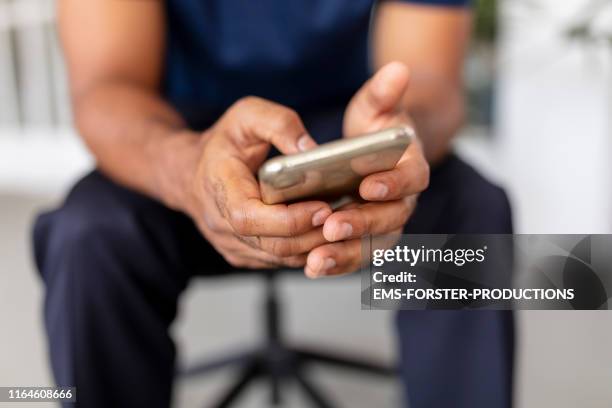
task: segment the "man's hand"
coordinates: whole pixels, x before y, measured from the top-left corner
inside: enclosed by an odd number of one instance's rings
[[[361,261],[361,237],[367,235],[400,234],[404,225],[415,208],[417,195],[427,187],[429,180],[429,167],[423,153],[421,143],[417,139],[407,149],[393,170],[374,174],[365,178],[360,185],[359,194],[366,204],[354,204],[332,214],[326,220],[323,229],[324,238],[330,242],[311,251],[308,256],[305,272],[309,277],[329,276],[351,272],[359,268]],[[411,121],[402,107],[402,99],[408,87],[409,75],[407,68],[402,63],[389,63],[378,71],[357,93],[350,102],[344,116],[344,137],[350,137],[399,125],[412,125]]]
[[[267,205],[261,201],[259,187],[254,174],[265,159],[272,144],[283,154],[293,154],[316,146],[296,113],[280,105],[254,97],[247,97],[235,103],[203,137],[201,157],[183,208],[194,220],[203,234],[216,249],[232,266],[247,268],[264,268],[277,266],[300,267],[305,265],[306,255],[310,250],[325,243],[321,227],[331,212],[329,204],[319,201],[309,201],[287,205],[283,204]]]

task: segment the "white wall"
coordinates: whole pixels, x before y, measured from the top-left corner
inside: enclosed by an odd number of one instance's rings
[[[70,129],[55,128],[21,129],[0,127],[0,192],[18,193],[26,195],[53,195],[67,191],[78,178],[93,167],[94,161],[78,136]]]
[[[526,7],[523,1],[505,1],[503,12],[505,27],[499,60],[499,94],[497,110],[497,152],[504,174],[504,179],[513,199],[518,231],[526,233],[603,233],[612,231],[612,128],[610,118],[612,114],[612,75],[610,59],[612,49],[601,46],[588,47],[583,44],[569,43],[563,35],[563,30],[580,16],[579,11],[589,0],[534,0],[535,7]]]
[[[612,231],[612,101],[612,75],[609,50],[604,47],[591,48],[566,42],[562,33],[568,22],[580,17],[577,10],[585,5],[589,0],[531,0],[535,7],[531,9],[521,5],[525,0],[508,0],[503,3],[504,29],[499,60],[499,85],[496,138],[491,152],[497,162],[497,172],[512,196],[517,230],[523,233],[607,233]],[[599,312],[519,312],[516,407],[608,407],[612,398],[610,386],[612,382],[612,353],[609,346],[612,335],[610,328],[611,315]]]

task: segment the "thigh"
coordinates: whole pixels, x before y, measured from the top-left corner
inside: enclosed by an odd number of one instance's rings
[[[405,228],[406,233],[439,234],[505,234],[513,232],[511,207],[505,191],[485,178],[469,165],[456,156],[452,155],[441,164],[432,170],[429,188],[420,195],[417,209]]]
[[[512,311],[429,311],[399,311],[397,318],[402,377],[410,406],[414,408],[440,406],[506,408],[511,406],[514,339],[514,327]],[[503,190],[484,178],[470,166],[456,156],[452,156],[432,171],[430,187],[421,195],[415,213],[405,228],[405,233],[424,234],[503,234],[512,233],[512,216],[508,198]]]
[[[77,251],[81,247],[93,247],[85,244],[95,240],[102,244],[111,246],[116,255],[134,266],[132,272],[137,275],[135,278],[146,280],[148,271],[159,268],[149,268],[148,262],[162,263],[170,278],[185,282],[193,275],[222,274],[232,269],[204,238],[190,219],[184,214],[171,210],[155,200],[117,184],[98,171],[93,171],[76,183],[63,202],[58,208],[40,215],[36,221],[34,228],[34,240],[35,258],[40,270],[44,271],[44,263],[51,261],[49,255],[69,248]]]
[[[157,202],[114,183],[99,172],[92,172],[77,183],[60,207],[38,217],[34,230],[34,244],[36,261],[46,286],[44,311],[52,367],[57,383],[79,387],[79,400],[83,406],[100,407],[121,407],[131,400],[131,405],[152,407],[169,406],[175,363],[174,345],[168,329],[176,315],[178,298],[192,275],[199,273],[221,273],[229,267],[206,241],[186,216],[170,210]]]
[[[401,373],[409,408],[445,407],[464,408],[508,408],[512,406],[514,350],[514,323],[512,313],[508,311],[481,310],[477,311],[401,311],[397,317]]]

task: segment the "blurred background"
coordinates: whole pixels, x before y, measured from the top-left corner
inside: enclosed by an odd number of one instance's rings
[[[457,141],[457,150],[491,179],[508,189],[514,209],[516,230],[520,233],[612,233],[612,0],[474,0],[477,12],[473,45],[466,67],[470,121]],[[72,129],[64,68],[55,32],[53,0],[0,0],[0,323],[0,386],[51,385],[52,381],[48,367],[41,315],[42,288],[32,262],[28,237],[34,214],[57,203],[74,181],[94,164]],[[518,342],[516,407],[612,407],[612,313],[603,312],[531,312],[518,313]],[[360,311],[359,297],[360,281],[352,277],[314,283],[291,275],[282,279],[281,292],[287,301],[285,313],[290,337],[392,361],[395,355],[392,314]],[[261,282],[254,278],[195,281],[182,301],[180,316],[173,329],[180,348],[180,364],[254,343],[259,333],[257,314]],[[347,406],[397,406],[400,397],[396,384],[324,369],[315,373],[315,380]],[[209,394],[225,385],[232,372],[223,372],[207,380],[177,381],[176,407],[199,407]],[[263,391],[255,387],[244,406],[265,406]],[[302,406],[299,395],[293,395],[289,406]]]

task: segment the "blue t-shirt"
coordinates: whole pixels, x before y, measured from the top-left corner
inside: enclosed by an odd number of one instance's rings
[[[163,86],[164,97],[182,114],[193,129],[203,129],[211,125],[233,102],[246,95],[256,95],[296,109],[303,118],[311,132],[320,140],[328,140],[339,136],[342,112],[350,98],[370,75],[368,52],[368,32],[370,16],[375,0],[167,0],[168,39]],[[435,5],[464,6],[469,0],[409,0],[413,2]]]

